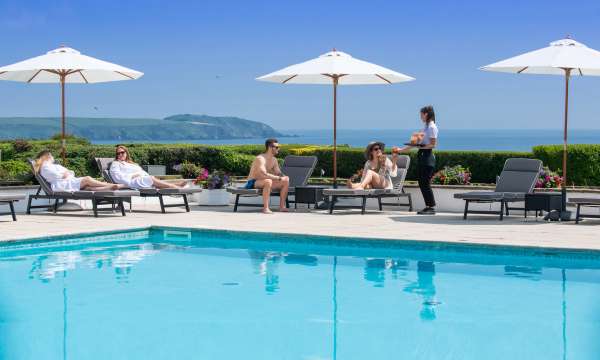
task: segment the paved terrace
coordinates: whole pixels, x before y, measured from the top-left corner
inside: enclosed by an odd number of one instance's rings
[[[54,213],[39,213],[32,215],[18,214],[18,222],[12,222],[9,216],[0,216],[0,242],[29,238],[153,226],[167,226],[264,232],[346,236],[350,237],[438,241],[473,244],[501,245],[600,250],[600,220],[586,220],[579,224],[537,221],[531,215],[527,220],[517,214],[500,221],[495,216],[473,215],[466,221],[462,220],[462,214],[439,214],[435,216],[420,216],[413,213],[398,211],[371,211],[364,215],[350,211],[330,215],[323,211],[299,209],[295,212],[264,215],[252,208],[243,208],[237,213],[232,213],[232,207],[206,207],[192,206],[192,211],[188,214],[181,208],[170,208],[166,214],[160,213],[158,204],[134,204],[134,212],[123,217],[116,213],[102,213],[99,218],[94,218],[90,211]]]

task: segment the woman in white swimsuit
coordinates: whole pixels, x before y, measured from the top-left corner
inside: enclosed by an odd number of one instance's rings
[[[150,175],[132,160],[128,150],[125,146],[120,145],[116,147],[115,160],[111,164],[109,171],[112,178],[116,183],[122,184],[131,189],[158,188],[181,188],[187,184],[185,180],[175,183],[166,182],[158,179],[155,177]]]
[[[74,172],[60,165],[55,163],[52,155],[49,150],[44,150],[37,155],[34,165],[34,171],[42,176],[45,180],[49,182],[53,191],[73,191],[88,190],[92,191],[115,190],[125,187],[121,185],[98,181],[88,176],[82,177],[75,177]]]

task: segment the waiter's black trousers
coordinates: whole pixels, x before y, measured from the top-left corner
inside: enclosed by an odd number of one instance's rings
[[[431,186],[431,180],[434,174],[435,167],[431,166],[423,165],[418,165],[418,183],[425,203],[427,207],[435,207],[436,203],[435,202],[434,195]]]

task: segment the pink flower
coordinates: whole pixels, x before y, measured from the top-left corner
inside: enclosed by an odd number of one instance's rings
[[[208,170],[205,168],[203,168],[199,176],[199,179],[202,180],[206,180],[208,178],[209,174]]]

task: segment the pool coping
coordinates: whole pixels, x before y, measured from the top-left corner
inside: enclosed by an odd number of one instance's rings
[[[77,237],[105,236],[115,234],[159,230],[188,231],[197,231],[207,233],[225,233],[235,235],[251,234],[264,236],[274,234],[284,237],[295,238],[303,236],[308,236],[320,243],[332,243],[337,241],[345,245],[367,245],[385,247],[395,247],[404,245],[408,247],[422,246],[431,249],[443,250],[443,248],[449,248],[455,250],[475,250],[513,253],[517,255],[543,255],[547,256],[570,255],[600,257],[600,250],[596,249],[557,247],[509,244],[495,244],[483,242],[464,242],[435,240],[395,239],[380,237],[354,236],[343,236],[303,233],[272,231],[259,231],[224,229],[205,227],[191,227],[155,225],[128,227],[120,229],[114,229],[102,231],[88,231],[65,234],[13,239],[5,240],[0,243],[0,247],[24,243],[48,242],[65,240]]]

